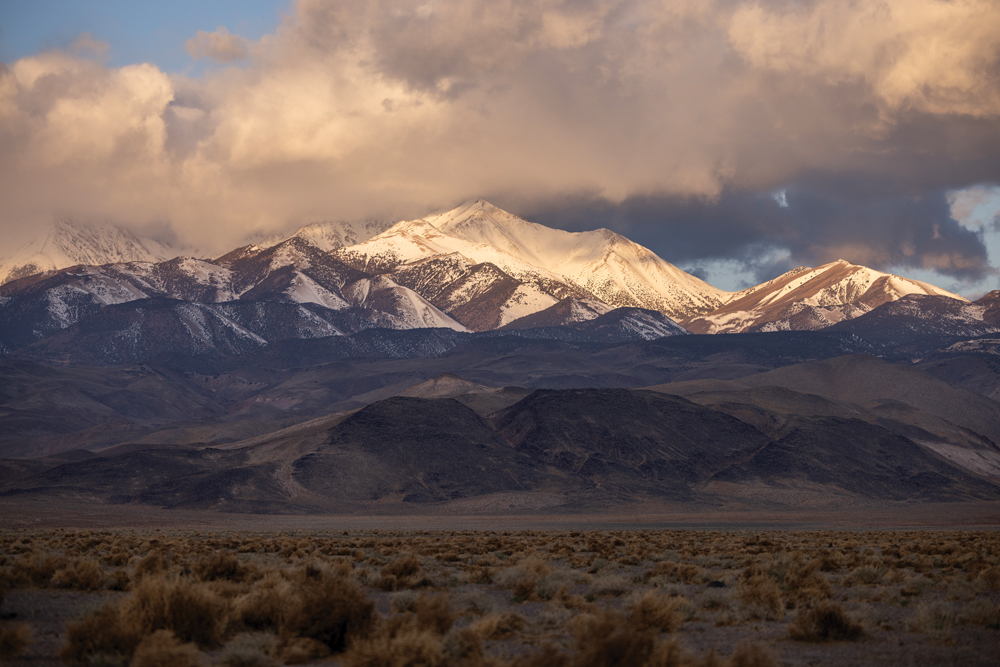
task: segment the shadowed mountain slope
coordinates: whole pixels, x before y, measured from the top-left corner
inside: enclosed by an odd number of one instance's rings
[[[607,389],[583,389],[562,391],[540,390],[493,416],[492,420],[498,431],[514,447],[538,460],[581,475],[605,490],[623,495],[639,491],[687,498],[692,484],[703,480],[738,457],[747,455],[763,446],[768,439],[753,427],[727,415],[680,398],[648,392]]]
[[[294,463],[295,479],[303,486],[320,495],[350,504],[388,499],[405,502],[443,501],[505,491],[522,492],[544,490],[564,491],[581,487],[580,481],[514,450],[473,410],[452,399],[427,399],[396,397],[369,406],[352,415],[330,431],[326,444]]]
[[[830,491],[840,490],[863,497],[902,500],[944,500],[962,498],[996,498],[1000,489],[995,485],[948,464],[908,439],[881,427],[861,421],[834,417],[797,418],[793,427],[787,435],[769,444],[743,462],[716,475],[715,480],[762,483],[772,486],[824,486]]]

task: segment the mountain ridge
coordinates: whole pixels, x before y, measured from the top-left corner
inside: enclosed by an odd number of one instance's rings
[[[527,221],[482,200],[473,200],[447,211],[401,222],[317,223],[303,226],[283,240],[247,244],[210,260],[181,255],[156,262],[137,237],[120,228],[105,239],[94,227],[74,228],[91,242],[82,246],[77,256],[93,259],[98,250],[114,255],[114,261],[101,264],[80,263],[11,280],[0,286],[0,354],[8,355],[58,334],[60,351],[72,344],[66,336],[82,327],[120,341],[142,336],[145,350],[155,351],[158,336],[169,349],[242,349],[221,332],[246,330],[238,337],[266,345],[276,340],[346,335],[368,329],[448,328],[461,332],[544,330],[560,339],[641,340],[670,335],[823,329],[832,326],[870,336],[863,323],[891,312],[899,322],[904,305],[923,297],[943,303],[923,325],[945,332],[953,325],[969,332],[994,333],[991,310],[931,285],[838,260],[814,269],[800,267],[770,281],[736,293],[721,291],[659,258],[653,252],[608,229],[570,233]],[[60,222],[60,244],[75,238],[71,223]],[[194,326],[206,317],[223,328]],[[281,313],[284,322],[265,322]]]

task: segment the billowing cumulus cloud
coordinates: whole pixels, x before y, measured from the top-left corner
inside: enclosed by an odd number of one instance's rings
[[[646,207],[640,232],[665,256],[690,264],[702,257],[752,258],[763,246],[783,248],[792,260],[818,262],[843,254],[852,261],[931,268],[957,277],[981,277],[989,268],[980,232],[952,221],[944,193],[973,184],[1000,182],[1000,6],[990,0],[878,0],[747,3],[727,0],[436,0],[301,0],[277,31],[252,44],[222,28],[190,38],[191,55],[230,65],[196,78],[165,74],[149,64],[113,69],[79,55],[52,51],[6,65],[0,72],[0,173],[6,185],[5,224],[47,219],[54,213],[140,225],[167,224],[184,240],[219,249],[254,230],[282,228],[315,218],[416,215],[475,196],[496,196],[519,212],[549,215],[560,202],[590,226],[632,226],[635,207]],[[789,206],[780,208],[769,193],[785,187]]]
[[[213,32],[199,30],[196,35],[187,41],[186,46],[189,53],[193,58],[208,58],[216,62],[227,63],[248,57],[249,51],[246,40],[229,32],[223,25]]]

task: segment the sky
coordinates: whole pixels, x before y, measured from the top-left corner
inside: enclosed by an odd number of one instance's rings
[[[58,218],[119,224],[175,242],[224,252],[250,234],[286,230],[317,220],[366,218],[405,219],[481,197],[532,221],[575,231],[608,226],[723,289],[738,289],[795,268],[842,259],[926,281],[973,298],[1000,286],[1000,5],[993,0],[537,0],[281,0],[214,0],[134,3],[118,0],[0,2],[0,244]]]

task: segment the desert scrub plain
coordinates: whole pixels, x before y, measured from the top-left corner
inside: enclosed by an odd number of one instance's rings
[[[764,667],[780,665],[996,665],[1000,657],[1000,535],[996,532],[781,532],[635,531],[412,532],[377,531],[260,533],[174,530],[114,531],[47,531],[0,532],[0,659],[11,664],[93,666],[206,666],[253,667],[286,664],[336,664],[348,667],[405,666],[589,667],[593,666]]]

